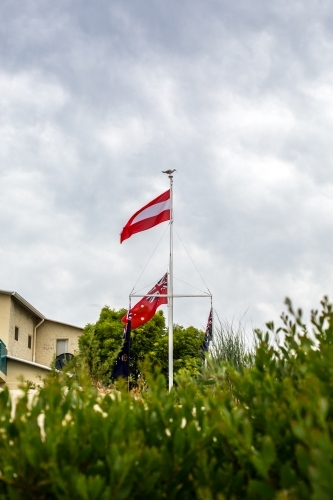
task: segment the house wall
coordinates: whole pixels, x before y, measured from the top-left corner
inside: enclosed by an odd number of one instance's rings
[[[5,384],[7,380],[7,375],[5,375],[1,370],[0,373],[0,388],[4,386],[5,386]]]
[[[7,347],[9,355],[23,359],[31,362],[33,358],[33,341],[34,329],[37,319],[35,315],[13,298],[11,302],[11,306],[9,326],[9,335]],[[15,340],[15,326],[19,327],[19,334],[18,341]],[[28,335],[31,335],[32,339],[31,348],[28,348]]]
[[[49,320],[45,320],[37,329],[36,356],[36,363],[43,365],[50,366],[55,357],[56,351],[56,341],[59,339],[68,339],[68,352],[75,355],[78,350],[78,341],[79,337],[82,333],[82,328],[64,324]]]
[[[7,359],[7,375],[5,383],[0,381],[0,388],[6,386],[10,389],[17,389],[21,384],[23,380],[32,382],[38,386],[42,385],[42,381],[49,372],[48,368],[44,368],[27,364],[18,360]]]
[[[0,338],[4,343],[8,349],[9,326],[10,320],[11,299],[11,295],[4,295],[0,294]]]

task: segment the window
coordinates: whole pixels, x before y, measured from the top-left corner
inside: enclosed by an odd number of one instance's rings
[[[31,349],[32,343],[32,336],[30,335],[28,335],[28,348]]]
[[[19,335],[19,329],[16,325],[15,327],[15,332],[14,337],[16,341],[18,341]]]
[[[63,354],[68,352],[68,339],[57,339],[56,344],[56,356]]]

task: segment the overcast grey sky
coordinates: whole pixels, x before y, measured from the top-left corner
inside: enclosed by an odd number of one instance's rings
[[[332,239],[333,229],[333,3],[325,0],[234,1],[220,0],[56,0],[2,0],[0,7],[0,241],[1,289],[16,291],[49,318],[80,325],[95,321],[105,303],[115,308],[126,307],[129,294],[168,223],[119,243],[119,232],[132,214],[168,188],[168,180],[160,170],[176,168],[174,187],[175,227],[214,297],[214,305],[220,317],[229,321],[243,317],[248,326],[260,327],[270,320],[279,318],[286,295],[305,310],[316,307],[324,294],[332,295],[333,265]],[[209,310],[208,299],[179,299],[175,306],[175,323],[205,327]],[[168,263],[168,238],[166,233],[138,285],[138,289],[162,278]],[[202,289],[204,285],[175,235],[175,277]],[[195,292],[176,279],[175,292]]]

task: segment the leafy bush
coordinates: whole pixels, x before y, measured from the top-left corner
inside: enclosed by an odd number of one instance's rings
[[[312,314],[313,333],[309,334],[303,322],[301,312],[293,312],[291,304],[282,329],[276,330],[271,322],[266,332],[258,332],[258,342],[253,365],[239,370],[226,362],[215,367],[215,372],[193,379],[187,376],[178,376],[178,389],[166,392],[164,375],[155,373],[148,382],[149,391],[134,394],[116,390],[102,396],[91,385],[83,367],[70,367],[71,375],[52,373],[44,386],[30,403],[27,387],[14,412],[8,391],[0,392],[0,499],[20,500],[24,498],[43,499],[166,499],[304,499],[323,500],[332,498],[331,487],[333,468],[333,307],[324,299],[321,312]],[[269,339],[279,331],[285,336],[282,346],[273,345]]]

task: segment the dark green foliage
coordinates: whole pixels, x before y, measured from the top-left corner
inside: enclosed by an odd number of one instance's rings
[[[123,309],[116,311],[104,306],[96,324],[88,324],[85,328],[83,334],[79,340],[79,345],[81,354],[88,364],[90,372],[94,379],[107,381],[112,371],[114,361],[122,345],[123,324],[121,319],[127,311]],[[163,375],[168,376],[168,334],[165,323],[163,312],[159,311],[149,322],[131,332],[130,367],[131,380],[136,381],[142,376],[142,365],[147,360],[151,366],[159,366]],[[174,325],[174,369],[175,373],[182,369],[188,370],[193,374],[198,373],[201,363],[201,349],[204,333],[193,327],[184,328],[178,325]]]
[[[202,364],[202,347],[204,336],[204,332],[201,331],[192,326],[185,328],[179,325],[174,325],[174,369],[175,374],[180,371],[184,370],[193,375],[198,374]]]
[[[79,348],[81,353],[88,365],[92,377],[96,379],[108,379],[112,370],[113,364],[117,354],[122,344],[123,322],[122,324],[121,319],[127,311],[124,309],[117,311],[113,310],[106,306],[101,311],[99,319],[95,324],[88,324],[84,329],[83,333],[79,339]]]
[[[148,390],[141,393],[114,392],[103,396],[97,394],[83,368],[68,366],[71,375],[53,373],[33,401],[29,404],[26,390],[17,407],[13,418],[10,398],[7,390],[0,393],[0,499],[94,499],[111,500],[140,499],[218,500],[227,499],[295,499],[327,500],[332,497],[333,455],[333,308],[325,299],[322,304],[322,313],[312,315],[313,333],[308,334],[299,310],[294,315],[289,301],[289,317],[284,316],[284,327],[276,332],[272,323],[267,332],[258,332],[259,343],[256,349],[253,365],[239,370],[227,363],[214,366],[214,372],[192,380],[187,374],[178,375],[178,388],[167,393],[164,376],[156,373],[148,379]],[[284,343],[280,347],[269,340],[278,333],[284,335]]]
[[[168,339],[164,316],[162,311],[159,311],[149,322],[133,331],[131,333],[130,364],[130,374],[132,379],[137,380],[141,373],[141,367],[147,357],[152,364],[158,365],[162,367],[163,371],[167,369],[168,357]]]

